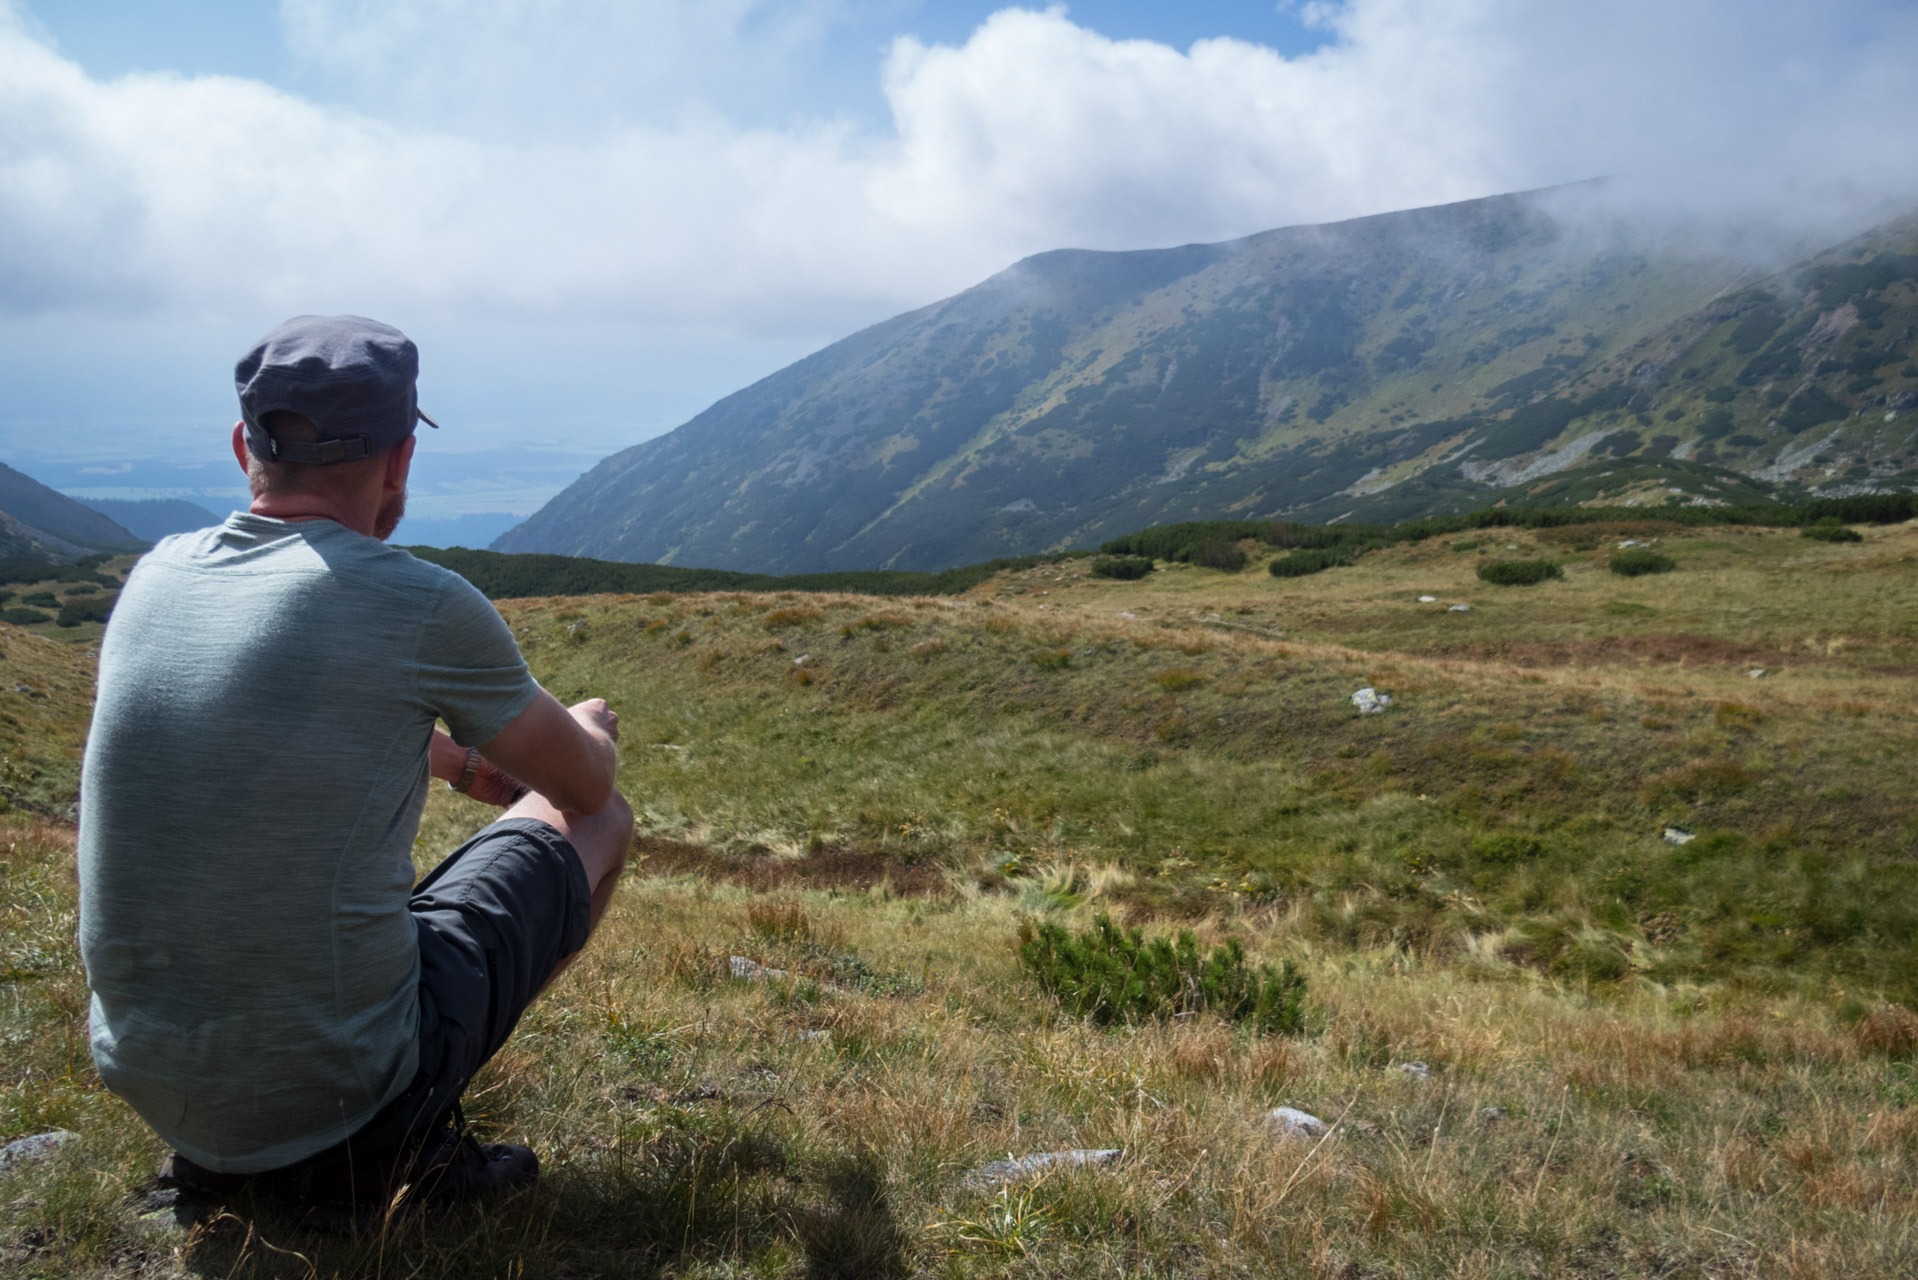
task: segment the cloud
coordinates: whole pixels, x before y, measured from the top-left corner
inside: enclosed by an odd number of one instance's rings
[[[74,312],[276,316],[305,308],[616,324],[654,330],[821,337],[957,290],[1025,254],[1066,245],[1117,249],[1202,240],[1621,172],[1662,208],[1833,228],[1918,200],[1918,101],[1908,92],[1918,14],[1893,1],[1536,4],[1525,0],[1359,0],[1311,11],[1334,39],[1299,58],[1229,38],[1185,49],[1102,37],[1060,10],[1002,10],[956,47],[899,38],[875,66],[891,127],[826,116],[769,123],[764,96],[812,67],[841,6],[743,1],[284,0],[289,43],[320,86],[309,96],[235,78],[142,75],[101,82],[59,56],[0,0],[0,309],[17,316]]]

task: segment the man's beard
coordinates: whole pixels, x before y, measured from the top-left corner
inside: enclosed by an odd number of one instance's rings
[[[375,524],[375,535],[379,540],[386,541],[392,535],[405,515],[407,491],[402,490],[380,508],[377,514]]]

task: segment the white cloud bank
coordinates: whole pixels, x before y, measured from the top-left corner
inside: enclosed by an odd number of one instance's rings
[[[1066,10],[1002,10],[957,48],[898,39],[876,68],[893,118],[890,132],[830,118],[748,127],[727,116],[729,99],[776,81],[834,19],[834,3],[772,5],[750,0],[285,0],[282,8],[295,54],[337,93],[307,98],[244,79],[138,75],[101,83],[51,49],[0,0],[0,313],[253,317],[339,308],[525,322],[564,316],[570,322],[818,339],[956,290],[1029,253],[1065,245],[1117,248],[1195,241],[1621,172],[1671,205],[1837,225],[1918,200],[1918,11],[1891,0],[1538,3],[1534,0],[1361,0],[1317,11],[1332,41],[1295,59],[1236,39],[1203,40],[1184,52],[1145,41],[1116,41],[1074,24]]]

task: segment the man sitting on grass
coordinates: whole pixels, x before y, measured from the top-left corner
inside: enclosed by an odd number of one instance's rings
[[[421,1196],[460,1196],[534,1181],[538,1160],[525,1146],[480,1145],[467,1135],[456,1104],[472,1075],[506,1041],[529,1002],[583,946],[608,905],[631,842],[632,812],[615,788],[618,718],[599,698],[566,709],[532,678],[500,613],[463,578],[383,544],[401,519],[417,421],[415,345],[396,329],[356,317],[296,317],[261,340],[235,370],[242,417],[231,439],[254,499],[220,526],[163,540],[131,572],[101,644],[98,696],[82,769],[80,944],[91,987],[91,1047],[102,1078],[175,1150],[168,1171],[176,1186],[223,1197],[244,1187],[314,1206],[384,1204],[405,1184]],[[414,885],[412,855],[430,775],[507,811]]]

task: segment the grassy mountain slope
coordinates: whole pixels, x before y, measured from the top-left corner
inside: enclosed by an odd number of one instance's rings
[[[90,551],[124,551],[142,549],[147,543],[108,517],[0,462],[0,509],[31,529],[51,536],[55,540]]]
[[[0,1271],[49,1276],[979,1276],[1872,1277],[1918,1274],[1918,898],[1913,895],[1917,524],[1861,528],[1859,543],[1818,543],[1790,529],[1691,527],[1625,511],[1611,528],[1479,531],[1378,550],[1350,568],[1299,580],[1169,565],[1134,583],[1089,578],[1078,561],[1003,571],[956,600],[733,592],[503,602],[535,673],[560,696],[607,695],[623,716],[621,781],[641,815],[638,855],[591,947],[534,1007],[468,1096],[483,1138],[531,1142],[543,1160],[540,1189],[333,1239],[244,1200],[187,1232],[147,1210],[159,1144],[89,1069],[85,983],[76,961],[72,829],[17,815],[0,818],[0,966],[9,1075],[0,1095],[0,1140],[65,1126],[81,1137],[51,1160],[0,1170]],[[1014,946],[1022,920],[1085,925],[1098,910],[1299,966],[1309,979],[1303,1032],[1262,1038],[1210,1014],[1104,1029],[1074,1020],[1022,973]],[[1125,1160],[1002,1190],[964,1174],[1013,1152],[1122,1147]],[[417,853],[424,870],[493,815],[434,786]],[[1486,586],[1476,566],[1511,556],[1552,558],[1565,577],[1530,589]],[[1651,541],[1678,566],[1655,578],[1616,578],[1605,560],[1625,539]],[[1262,1116],[1285,1104],[1339,1124],[1325,1143],[1275,1138]],[[81,724],[87,689],[78,666],[45,692]],[[734,954],[791,974],[761,983],[730,977]],[[1383,714],[1360,715],[1349,695],[1368,684],[1394,698]],[[65,656],[0,634],[10,658]]]
[[[1142,526],[1198,518],[1402,518],[1472,504],[1569,468],[1625,457],[1719,468],[1722,484],[1895,483],[1909,461],[1896,422],[1918,381],[1906,368],[1918,306],[1903,254],[1918,245],[1913,223],[1899,224],[1774,279],[1729,260],[1645,250],[1575,207],[1579,193],[1537,193],[1272,232],[1227,244],[1121,254],[1066,251],[1033,257],[961,295],[854,335],[720,402],[675,432],[612,456],[494,546],[501,551],[544,551],[780,573],[847,568],[928,569],[1097,541]],[[1594,495],[1616,501],[1636,495],[1594,483]]]

